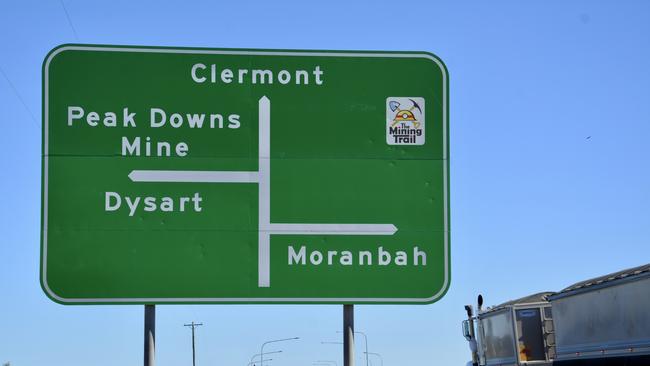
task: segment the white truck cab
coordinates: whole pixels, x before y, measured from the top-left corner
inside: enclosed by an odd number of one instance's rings
[[[472,364],[483,366],[508,366],[537,365],[542,366],[551,365],[555,356],[554,332],[551,307],[546,298],[552,292],[543,292],[508,302],[482,310],[482,297],[479,297],[479,304],[477,313],[473,314],[471,306],[465,306],[469,316],[463,323],[463,335],[468,340],[473,356]]]

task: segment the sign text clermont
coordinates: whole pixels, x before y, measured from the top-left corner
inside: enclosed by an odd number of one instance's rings
[[[232,84],[230,83],[243,84],[247,83],[254,84],[273,84],[275,79],[276,84],[286,85],[292,83],[298,85],[307,85],[311,82],[316,85],[323,85],[323,75],[324,73],[318,65],[314,67],[312,71],[306,70],[295,70],[291,71],[282,69],[276,73],[268,69],[253,69],[239,68],[235,69],[229,68],[218,69],[216,64],[209,65],[209,72],[207,64],[197,63],[191,67],[191,79],[197,83],[215,83]]]

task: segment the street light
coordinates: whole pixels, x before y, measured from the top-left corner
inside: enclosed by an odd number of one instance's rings
[[[255,362],[253,361],[249,363],[248,366],[254,365]],[[274,359],[268,358],[270,359],[266,359],[263,361],[271,361]]]
[[[366,351],[364,352],[366,355],[366,366],[369,366],[368,353],[368,340],[367,336],[364,332],[358,331],[354,331],[354,333],[356,333],[360,334],[364,336],[365,344]],[[341,331],[337,331],[337,333],[342,333]]]
[[[277,350],[279,351],[273,351],[264,353],[267,355],[272,354],[280,353],[284,352],[281,350]],[[257,357],[261,355],[259,353],[252,356],[249,365],[253,363],[253,360]]]
[[[373,355],[379,357],[381,362],[381,366],[383,366],[383,358],[379,353],[367,352],[366,351],[367,356],[368,354]]]
[[[282,339],[272,340],[264,342],[261,347],[260,358],[260,366],[263,366],[263,362],[264,350],[265,345],[271,343],[286,341],[295,340],[299,339],[299,337],[291,337],[293,338],[288,338]]]
[[[337,362],[335,361],[331,361],[324,360],[320,361],[316,361],[313,365],[327,365],[334,364],[334,366],[338,366]]]

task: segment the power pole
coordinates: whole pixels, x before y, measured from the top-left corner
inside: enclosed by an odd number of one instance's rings
[[[204,324],[200,323],[196,323],[192,322],[191,324],[184,324],[184,326],[189,327],[191,327],[192,333],[192,354],[193,366],[196,366],[195,359],[196,361],[195,354],[195,328]]]

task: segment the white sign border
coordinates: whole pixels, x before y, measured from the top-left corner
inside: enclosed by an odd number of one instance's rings
[[[52,50],[44,61],[43,68],[43,181],[42,221],[41,284],[46,294],[55,301],[65,304],[132,304],[153,303],[157,304],[204,303],[303,303],[336,304],[347,303],[360,304],[383,303],[431,303],[442,297],[449,287],[449,218],[448,195],[448,163],[443,164],[444,248],[444,280],[442,288],[433,296],[425,298],[269,298],[115,298],[65,298],[55,294],[48,285],[47,276],[48,180],[49,136],[49,65],[55,56],[65,51],[71,50],[84,51],[146,53],[202,54],[219,55],[251,55],[317,57],[419,58],[431,60],[441,69],[443,81],[443,96],[442,100],[443,112],[443,160],[448,160],[447,152],[448,98],[448,75],[445,67],[440,60],[431,54],[421,53],[342,52],[304,51],[220,50],[181,48],[142,48],[135,46],[97,46],[63,45]]]

